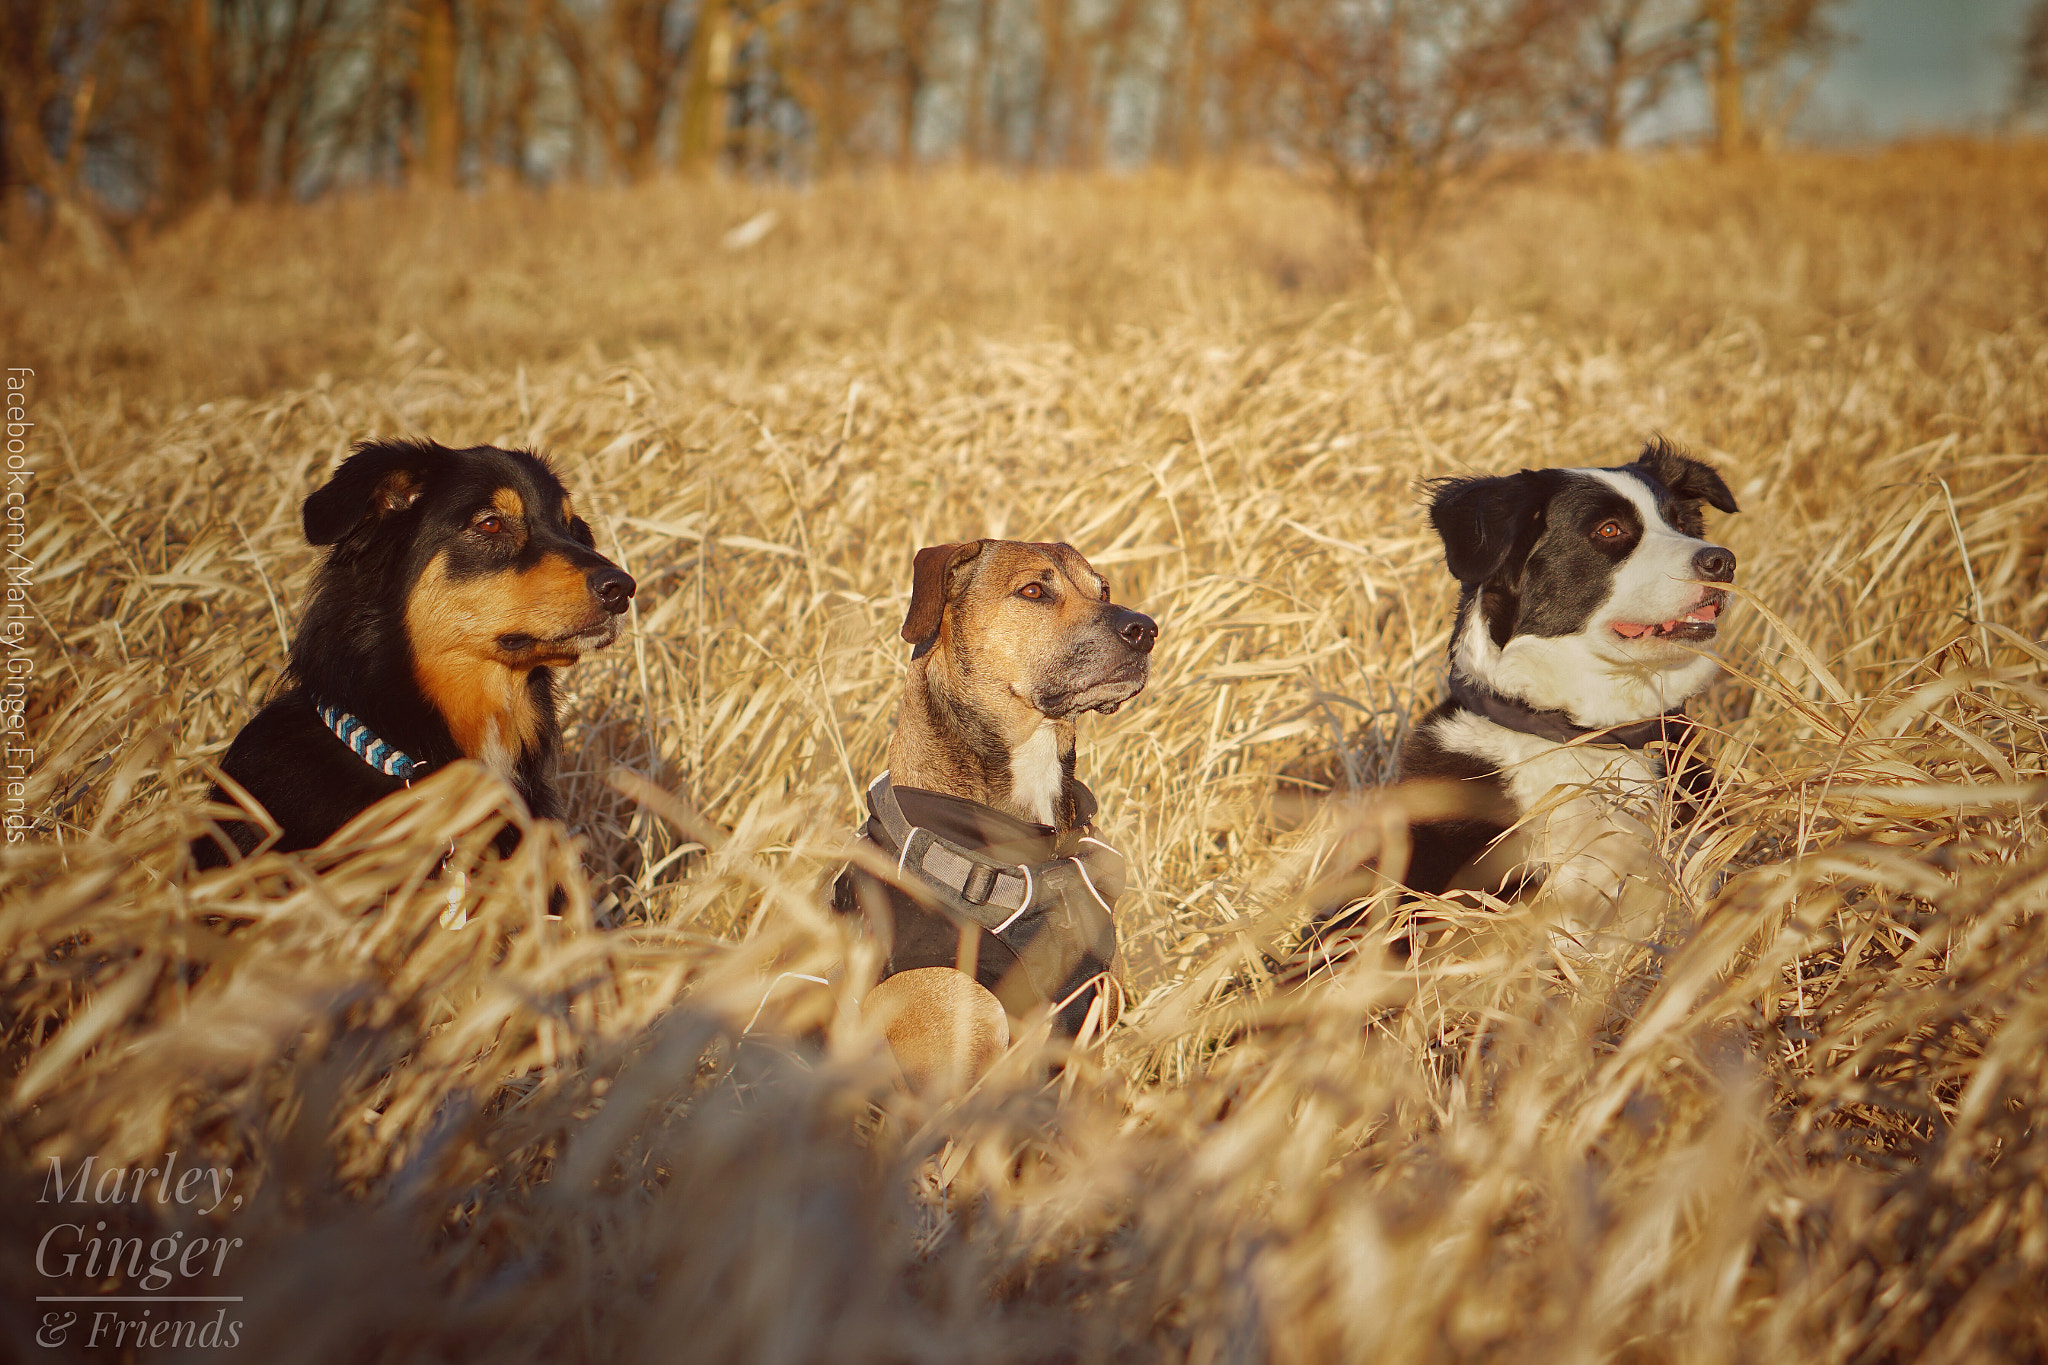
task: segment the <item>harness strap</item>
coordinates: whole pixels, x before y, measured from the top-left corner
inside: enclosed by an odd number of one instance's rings
[[[1122,856],[1107,844],[1088,836],[1081,841],[1097,850],[1031,864],[1005,864],[911,824],[896,799],[886,771],[868,788],[868,805],[883,834],[898,853],[898,867],[930,885],[950,909],[1001,938],[1030,912],[1060,905],[1069,894],[1093,899],[1109,915],[1114,909],[1089,875],[1087,861],[1115,859],[1120,873]]]
[[[897,828],[885,817],[882,822],[899,851],[898,869],[919,874],[982,913],[972,916],[979,921],[999,911],[1006,915],[1020,912],[1030,904],[1034,880],[1028,866],[992,864],[926,830],[906,823]]]

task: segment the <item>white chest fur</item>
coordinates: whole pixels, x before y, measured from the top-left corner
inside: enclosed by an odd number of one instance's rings
[[[487,722],[476,757],[509,784],[515,783],[517,754],[504,732],[505,727],[497,716]]]
[[[1641,939],[1654,932],[1657,913],[1644,914],[1646,900],[1662,906],[1654,830],[1661,821],[1665,794],[1665,767],[1659,754],[1610,746],[1561,744],[1509,729],[1477,715],[1460,712],[1438,723],[1438,734],[1448,747],[1479,757],[1498,768],[1521,821],[1487,862],[1495,870],[1504,866],[1543,874],[1542,898],[1564,940],[1583,949],[1605,934]]]
[[[1033,820],[1043,824],[1054,824],[1054,814],[1064,781],[1055,722],[1045,719],[1011,754],[1011,801]]]

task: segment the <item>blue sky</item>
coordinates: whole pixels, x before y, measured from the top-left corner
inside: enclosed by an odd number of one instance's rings
[[[1835,13],[1838,26],[1854,41],[1836,55],[1812,97],[1804,131],[1820,138],[1885,138],[1910,133],[1987,128],[2006,107],[2011,91],[2017,35],[2034,0],[1850,0]]]

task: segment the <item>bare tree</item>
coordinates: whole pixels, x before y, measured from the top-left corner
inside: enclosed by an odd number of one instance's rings
[[[87,136],[99,90],[113,5],[70,5],[61,0],[13,0],[0,9],[0,119],[4,119],[6,164],[12,184],[4,186],[17,199],[25,189],[40,195],[51,216],[75,238],[90,263],[104,266],[112,257],[112,243],[81,180]]]
[[[242,199],[290,192],[307,138],[320,132],[314,106],[324,63],[334,47],[343,0],[146,0],[82,5],[19,0],[7,7],[7,66],[0,90],[6,114],[9,160],[62,218],[101,254],[106,244],[93,196],[84,188],[95,129],[104,134],[96,172],[139,217],[163,221],[218,193]]]
[[[1540,130],[1550,102],[1542,78],[1559,43],[1569,40],[1570,7],[1558,0],[1278,0],[1265,14],[1261,45],[1273,66],[1266,113],[1276,132],[1294,152],[1321,168],[1355,205],[1368,242],[1377,251],[1394,254],[1428,222],[1451,184],[1471,179],[1489,157]]]
[[[736,43],[735,17],[731,0],[701,0],[692,37],[683,54],[687,74],[679,140],[680,159],[685,169],[700,170],[713,163],[720,151],[727,117],[727,103],[733,51]]]
[[[418,175],[426,183],[446,185],[457,183],[462,133],[457,78],[459,36],[457,26],[456,0],[417,0],[412,16],[417,35],[416,96],[422,123]]]
[[[527,158],[536,134],[536,108],[542,92],[547,0],[478,0],[474,15],[479,122],[474,141],[486,175],[497,173],[493,167],[506,167],[514,176],[528,173]]]
[[[138,120],[135,138],[153,147],[153,217],[170,219],[217,193],[238,200],[293,193],[311,141],[335,135],[320,106],[322,91],[375,15],[373,9],[351,10],[344,0],[133,0],[124,15],[129,54],[122,68],[130,91],[150,112]]]
[[[225,143],[225,189],[236,200],[289,193],[307,125],[312,93],[319,79],[319,65],[340,15],[339,0],[220,0],[212,61],[213,103]]]
[[[1828,15],[1843,0],[1702,0],[1701,18],[1710,33],[1710,57],[1707,73],[1712,99],[1716,148],[1724,157],[1749,148],[1773,149],[1781,140],[1825,70],[1827,59],[1843,39]]]
[[[991,151],[989,129],[990,76],[994,63],[995,25],[999,0],[973,0],[973,36],[965,93],[965,115],[962,133],[962,150],[969,159],[986,159]]]
[[[2036,0],[2024,22],[2016,55],[2012,108],[2015,113],[2024,115],[2048,107],[2048,0]]]
[[[1298,131],[1279,110],[1284,101],[1276,100],[1276,87],[1285,83],[1284,64],[1274,61],[1270,36],[1286,27],[1291,0],[1247,0],[1212,13],[1209,46],[1214,67],[1217,107],[1213,120],[1212,150],[1228,164],[1243,154],[1245,148],[1276,140],[1286,146]]]
[[[1025,160],[1036,163],[1047,157],[1057,145],[1055,122],[1061,111],[1059,99],[1060,75],[1066,65],[1070,13],[1073,0],[1037,0],[1040,56],[1030,108],[1030,140]]]
[[[1175,152],[1177,160],[1185,167],[1195,167],[1202,161],[1205,150],[1203,115],[1207,100],[1209,75],[1210,9],[1212,0],[1182,0],[1180,68],[1177,93]]]
[[[1068,163],[1089,169],[1100,165],[1105,156],[1110,108],[1134,62],[1134,50],[1141,18],[1142,0],[1115,0],[1101,10],[1097,22],[1086,31],[1083,41],[1075,44],[1068,68],[1069,101],[1076,111]]]
[[[1610,150],[1621,146],[1632,124],[1665,101],[1674,80],[1700,57],[1705,28],[1694,0],[1586,0],[1569,69],[1559,87],[1562,100],[1600,146]]]
[[[813,0],[791,20],[792,33],[783,45],[784,79],[809,124],[812,167],[821,174],[835,170],[849,152],[849,137],[855,120],[854,97],[859,80],[855,69],[859,58],[853,35],[854,0]]]
[[[642,180],[658,168],[657,145],[664,119],[689,78],[680,139],[683,160],[694,163],[723,121],[709,122],[713,88],[723,93],[731,56],[732,34],[728,0],[702,0],[694,25],[687,29],[677,21],[668,0],[606,0],[594,17],[585,20],[567,0],[550,0],[549,29],[572,79],[582,109],[605,150],[608,162],[632,181]]]
[[[136,14],[141,29],[150,33],[161,58],[166,117],[161,127],[165,143],[159,199],[173,212],[209,195],[215,187],[217,166],[212,129],[215,96],[213,0],[164,0],[143,6]]]
[[[66,223],[104,255],[111,201],[158,222],[209,198],[308,193],[353,179],[452,184],[474,166],[548,175],[549,149],[567,148],[568,163],[638,181],[673,157],[693,171],[724,165],[760,173],[824,172],[848,158],[911,160],[946,143],[967,155],[1087,168],[1116,142],[1192,164],[1263,154],[1323,173],[1351,200],[1375,249],[1395,250],[1437,212],[1449,193],[1572,121],[1609,146],[1663,97],[1689,57],[1706,66],[1731,146],[1771,140],[1796,108],[1832,38],[1822,15],[1835,0],[0,0],[0,183],[14,202]]]
[[[895,42],[894,58],[900,74],[900,88],[898,92],[896,150],[899,161],[906,166],[915,160],[917,123],[920,106],[935,77],[932,67],[940,0],[895,0]]]

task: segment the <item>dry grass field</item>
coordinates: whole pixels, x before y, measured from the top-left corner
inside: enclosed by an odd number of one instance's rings
[[[81,1303],[114,1281],[37,1262],[38,1241],[83,1216],[125,1236],[242,1239],[171,1292],[230,1295],[240,1358],[258,1361],[1404,1361],[1847,1362],[2040,1360],[2048,1331],[2048,148],[1953,145],[1720,166],[1686,157],[1543,166],[1452,221],[1409,259],[1374,265],[1314,188],[1268,176],[1017,180],[957,172],[790,189],[733,183],[355,200],[201,215],[95,276],[61,253],[0,255],[3,364],[34,367],[27,700],[12,742],[35,753],[8,806],[32,825],[0,855],[5,1115],[0,1134],[0,1325],[13,1359],[130,1358]],[[1432,474],[1625,461],[1656,430],[1716,463],[1744,509],[1713,524],[1744,565],[1720,682],[1696,704],[1727,786],[1703,826],[1662,850],[1671,889],[1657,940],[1598,968],[1555,960],[1527,914],[1503,911],[1472,950],[1400,972],[1371,963],[1275,994],[1257,964],[1385,818],[1371,795],[1439,681],[1452,593],[1412,485]],[[1081,766],[1134,873],[1119,915],[1138,1007],[1105,1044],[1048,1073],[1028,1044],[971,1096],[940,1106],[898,1095],[850,987],[871,952],[828,920],[822,897],[892,724],[911,551],[981,534],[1072,541],[1163,629],[1152,686],[1115,717],[1083,722]],[[532,445],[552,453],[605,550],[640,578],[630,636],[568,677],[568,830],[535,828],[508,862],[480,857],[510,800],[481,770],[440,773],[325,847],[194,878],[180,865],[213,760],[275,681],[312,562],[296,509],[353,440],[375,435]],[[233,1172],[225,1203],[45,1204],[51,1160],[142,1171],[175,1163]],[[443,930],[429,874],[448,851],[472,871],[469,925]],[[736,251],[724,234],[767,209],[776,225]],[[554,875],[576,888],[559,920],[545,914]]]

